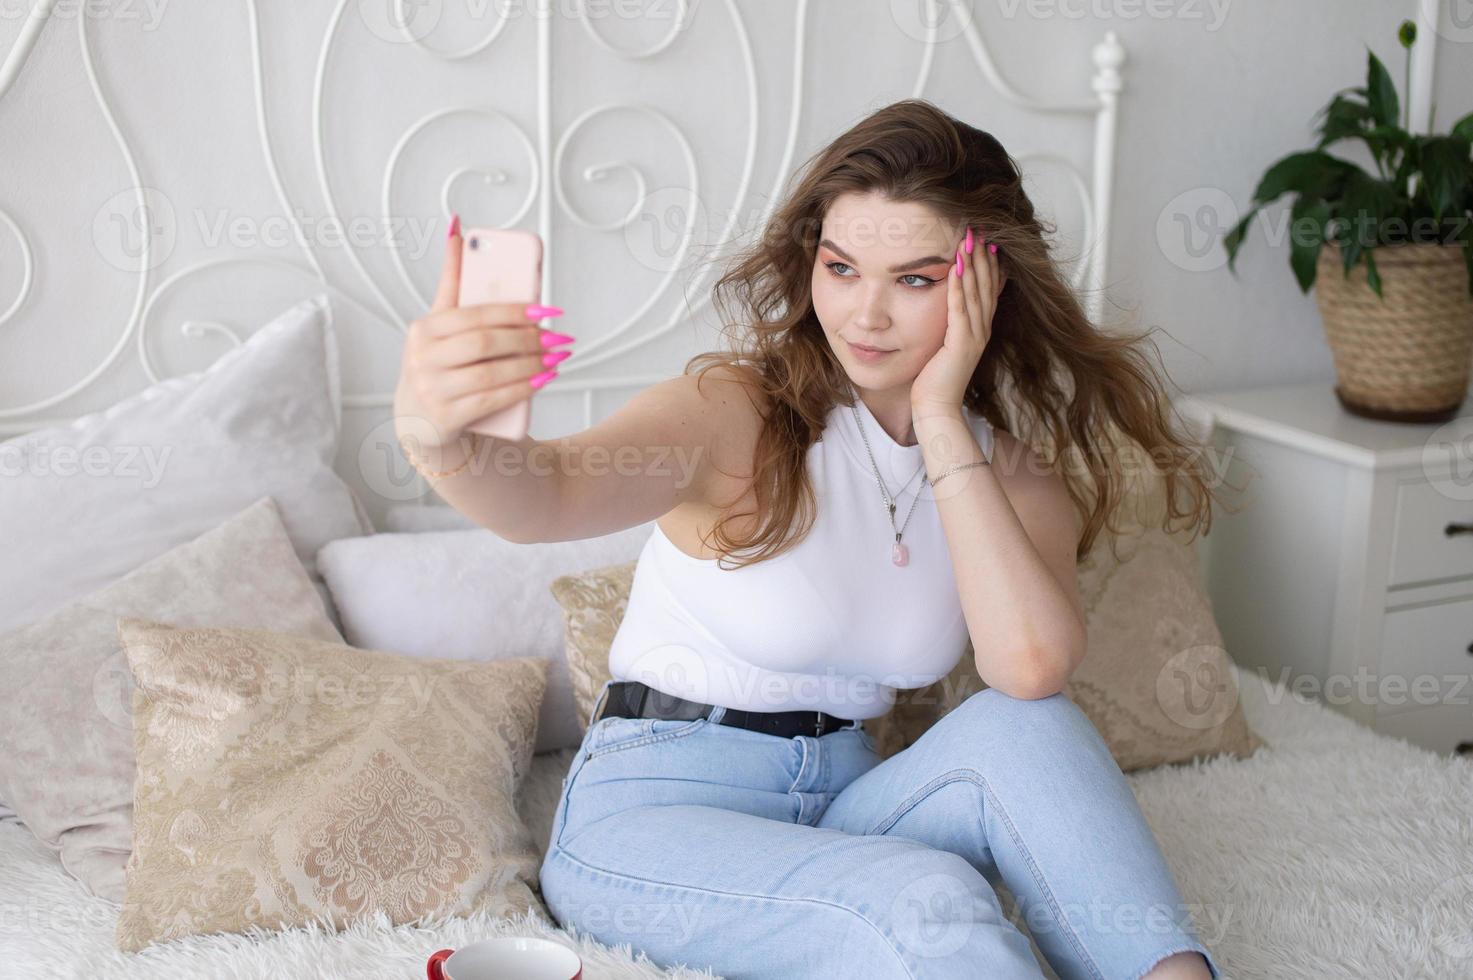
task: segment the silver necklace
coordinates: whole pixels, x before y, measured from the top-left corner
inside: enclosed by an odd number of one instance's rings
[[[850,388],[853,399],[850,407],[862,438],[884,502],[887,508],[891,525],[896,537],[892,549],[892,563],[902,567],[908,564],[908,548],[900,541],[903,531],[920,498],[919,491],[913,501],[911,507],[898,529],[895,525],[895,516],[896,504],[885,486],[871,449],[857,405],[860,396]],[[902,488],[900,492],[904,492],[920,473],[924,472],[925,467],[924,460],[921,466]]]

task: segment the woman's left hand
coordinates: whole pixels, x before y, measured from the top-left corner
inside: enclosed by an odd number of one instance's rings
[[[1001,272],[996,250],[968,228],[967,236],[957,251],[963,270],[959,276],[955,262],[948,271],[948,325],[942,344],[912,383],[910,398],[914,415],[919,409],[929,414],[960,409],[975,369],[990,338],[998,297],[1008,277]]]

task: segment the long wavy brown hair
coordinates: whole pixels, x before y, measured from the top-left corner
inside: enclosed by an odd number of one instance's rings
[[[708,546],[722,554],[722,567],[737,567],[775,556],[795,545],[808,531],[816,514],[816,497],[804,462],[835,404],[851,405],[849,375],[834,355],[812,307],[811,278],[823,217],[834,198],[849,192],[878,192],[892,201],[922,203],[944,218],[986,230],[1008,279],[998,299],[990,337],[963,398],[968,407],[1041,452],[1050,466],[1061,466],[1070,495],[1085,521],[1076,556],[1082,560],[1104,528],[1119,529],[1111,520],[1131,486],[1130,453],[1120,453],[1122,445],[1143,449],[1164,480],[1165,529],[1178,520],[1206,535],[1211,526],[1212,487],[1200,445],[1174,430],[1163,378],[1142,350],[1152,331],[1131,335],[1108,334],[1092,323],[1050,253],[1054,226],[1040,219],[1022,185],[1020,170],[998,140],[920,98],[894,102],[866,117],[802,164],[759,238],[742,250],[713,288],[729,349],[699,353],[686,363],[684,374],[701,364],[697,385],[708,371],[723,365],[756,392],[753,402],[765,406],[750,479],[758,513],[726,513],[707,536]],[[734,520],[757,517],[746,535],[731,529]]]

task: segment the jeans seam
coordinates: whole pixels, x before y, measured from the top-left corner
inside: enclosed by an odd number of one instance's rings
[[[915,980],[915,975],[899,952],[876,923],[858,911],[837,903],[811,898],[790,898],[752,893],[726,891],[698,886],[686,885],[629,875],[596,866],[576,857],[560,846],[555,845],[551,852],[554,857],[561,858],[590,871],[642,885],[746,899],[771,902],[813,904],[835,909],[856,917],[872,929],[885,947],[891,951],[908,979]]]
[[[882,835],[904,815],[942,786],[964,780],[977,784],[999,815],[1015,845],[1023,856],[1035,881],[1043,894],[1056,921],[1061,924],[1065,935],[1098,980],[1106,980],[1098,963],[1085,948],[1077,932],[1064,916],[1054,895],[1028,849],[1021,839],[1012,820],[992,790],[985,776],[975,770],[961,769],[944,773],[932,779],[895,808],[890,815],[876,823],[867,833],[873,835]]]
[[[692,719],[688,725],[665,732],[652,733],[610,745],[586,750],[585,754],[586,758],[596,758],[609,753],[638,746],[689,735],[709,722],[709,718]]]

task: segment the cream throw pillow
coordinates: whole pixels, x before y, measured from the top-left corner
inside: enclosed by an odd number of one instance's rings
[[[1123,772],[1222,754],[1250,756],[1263,742],[1246,724],[1228,656],[1198,576],[1195,549],[1154,528],[1133,533],[1116,539],[1121,561],[1112,557],[1110,535],[1104,535],[1079,567],[1079,587],[1086,607],[1089,652],[1063,692],[1086,713],[1103,737]],[[601,686],[609,679],[608,652],[626,608],[636,561],[557,578],[550,588],[565,612],[569,670],[581,720],[586,726]],[[915,742],[931,724],[986,685],[976,672],[971,644],[948,676],[924,688],[898,691],[890,713],[864,723],[885,759]]]
[[[586,731],[602,687],[611,677],[608,665],[608,655],[616,632],[625,614],[638,559],[559,577],[551,583],[551,591],[564,612],[568,669],[581,731]]]
[[[331,929],[382,910],[395,925],[446,914],[515,915],[531,908],[546,916],[537,879],[539,854],[515,804],[530,765],[548,664],[538,657],[488,662],[407,657],[300,636],[243,628],[180,629],[147,620],[122,617],[117,628],[134,675],[135,835],[115,942],[125,952],[190,935],[302,926],[313,920]]]
[[[1251,756],[1264,742],[1246,723],[1232,668],[1206,594],[1200,589],[1195,547],[1178,541],[1155,527],[1116,538],[1120,559],[1114,558],[1106,535],[1078,566],[1079,587],[1086,611],[1088,653],[1065,687],[1065,696],[1077,704],[1100,732],[1123,772],[1223,755]],[[949,676],[923,689],[897,692],[896,706],[878,724],[871,722],[881,754],[886,757],[912,744],[930,725],[985,685],[976,670],[971,644]]]

